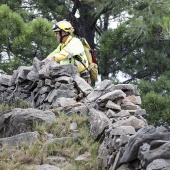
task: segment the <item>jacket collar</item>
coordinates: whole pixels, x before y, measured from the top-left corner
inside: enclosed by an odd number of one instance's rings
[[[70,35],[67,39],[65,43],[61,44],[65,46],[66,45],[71,41],[73,37]]]

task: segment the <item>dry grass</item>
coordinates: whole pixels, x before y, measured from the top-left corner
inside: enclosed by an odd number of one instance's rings
[[[9,112],[13,109],[16,108],[27,108],[31,105],[26,101],[22,100],[18,99],[19,100],[12,101],[5,104],[0,104],[0,112],[3,112],[1,113],[6,112],[4,113]]]
[[[75,114],[69,117],[63,113],[59,117],[55,119],[53,123],[49,127],[45,124],[39,124],[35,122],[34,126],[34,130],[40,132],[40,138],[36,141],[34,141],[30,144],[23,142],[20,146],[14,147],[9,148],[7,145],[2,148],[2,152],[0,152],[0,170],[26,170],[26,167],[32,165],[50,164],[55,165],[66,170],[98,170],[99,164],[97,157],[97,153],[99,144],[91,139],[89,133],[88,117],[86,115],[82,116]],[[75,161],[75,158],[84,153],[88,151],[91,155],[87,161]],[[77,127],[78,133],[74,133],[69,127],[72,122],[77,123]],[[64,161],[59,159],[53,160],[47,159],[51,156],[64,159]],[[52,134],[54,138],[50,139],[47,134]],[[56,140],[55,142],[51,139],[63,139],[65,140]],[[73,140],[75,136],[77,140]],[[68,138],[65,139],[65,137],[70,137]]]

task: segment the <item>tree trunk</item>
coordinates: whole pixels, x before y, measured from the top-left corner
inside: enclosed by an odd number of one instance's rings
[[[70,20],[75,30],[74,34],[78,36],[78,37],[82,37],[86,38],[86,39],[91,47],[92,48],[94,49],[95,47],[94,39],[95,35],[95,27],[97,20],[92,14],[92,13],[94,9],[93,5],[87,4],[83,3],[85,2],[81,2],[78,0],[73,0],[74,6],[72,10],[72,11],[69,16],[69,20]],[[76,19],[75,14],[78,9],[80,17]]]

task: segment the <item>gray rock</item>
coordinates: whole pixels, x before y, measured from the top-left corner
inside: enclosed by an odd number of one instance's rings
[[[136,105],[131,102],[126,102],[121,104],[121,109],[126,110],[135,110],[140,109],[142,108],[138,105]]]
[[[27,79],[31,81],[33,81],[38,80],[39,76],[39,75],[37,71],[31,70],[28,74],[26,78]]]
[[[40,69],[38,73],[39,74],[39,78],[42,79],[50,78],[50,67],[49,69],[50,65],[54,65],[58,66],[60,65],[55,62],[51,61],[47,63],[41,67],[41,71]]]
[[[93,138],[96,139],[101,135],[103,135],[101,134],[105,132],[103,131],[107,128],[108,128],[111,123],[110,121],[104,113],[95,109],[90,109],[90,119],[89,117],[90,125],[90,133]]]
[[[120,166],[117,170],[132,170],[128,168],[129,165],[128,164],[124,164]],[[109,169],[112,170],[114,169]]]
[[[79,105],[75,107],[74,107],[71,109],[70,110],[66,110],[66,113],[69,115],[76,113],[80,115],[85,115],[83,114],[88,115],[89,111],[87,107],[82,103],[80,104],[82,105]],[[81,103],[76,103],[79,104]]]
[[[98,98],[97,102],[100,103],[107,102],[108,100],[113,101],[116,99],[122,98],[126,97],[126,94],[121,90],[114,90],[116,91],[109,92],[103,95],[99,98]]]
[[[161,170],[170,170],[170,168],[164,168]]]
[[[121,141],[120,146],[123,147],[127,144],[131,136],[129,135],[124,135],[120,136]]]
[[[130,115],[129,111],[125,110],[121,110],[121,111],[117,113],[112,117],[129,117]]]
[[[77,75],[75,75],[74,78],[74,80],[79,90],[83,92],[84,96],[87,96],[93,89],[85,80]]]
[[[77,128],[77,123],[76,122],[72,122],[69,127],[70,130],[76,130]]]
[[[0,142],[1,146],[5,145],[12,146],[17,146],[23,142],[26,141],[24,142],[30,143],[38,139],[40,135],[39,134],[38,132],[25,132],[27,133],[23,133],[9,137],[5,138],[0,138]]]
[[[34,170],[62,170],[60,168],[53,165],[45,164],[41,165],[36,165],[35,167],[36,169]]]
[[[77,102],[75,99],[71,98],[59,97],[61,98],[57,98],[55,101],[55,102],[52,103],[53,108],[60,108],[60,110],[65,112],[66,114],[70,115],[76,113],[81,114],[79,115],[88,114],[88,112],[89,112],[87,107],[82,103],[81,102]]]
[[[43,86],[45,87],[41,87],[39,91],[39,94],[42,94],[50,92],[51,88],[48,86]]]
[[[51,86],[52,84],[53,86],[53,83],[51,79],[47,78],[45,80],[45,85]]]
[[[16,83],[16,84],[20,82],[22,82],[27,79],[28,72],[29,73],[32,69],[34,67],[30,66],[30,67],[25,66],[21,66],[17,69],[18,73],[15,83]]]
[[[73,78],[72,77],[62,76],[63,77],[56,78],[55,81],[58,82],[62,83],[71,84],[73,82]]]
[[[135,115],[138,116],[136,115],[142,116],[146,115],[146,110],[144,109],[140,109],[136,110],[136,111],[134,115]]]
[[[76,103],[78,102],[74,99],[72,98],[58,97],[60,98],[57,98],[53,104],[54,107],[58,107],[69,108],[71,107],[72,108],[80,105],[80,103]]]
[[[72,98],[76,99],[77,97],[77,96],[73,91],[69,90],[65,91],[67,90],[60,90],[54,89],[50,94],[49,92],[49,96],[48,94],[46,101],[47,99],[49,103],[53,102],[54,101],[55,103],[55,99],[63,97],[68,98]]]
[[[108,118],[112,118],[115,117],[116,113],[116,112],[110,109],[108,109],[105,113]]]
[[[43,65],[42,60],[41,62],[38,58],[34,57],[33,62],[33,68],[27,75],[27,79],[31,81],[34,81],[39,79],[39,73],[38,75],[40,68],[41,70],[42,63]]]
[[[7,137],[18,134],[22,132],[34,131],[33,130],[33,124],[37,121],[40,123],[45,122],[43,123],[51,124],[55,118],[55,114],[53,112],[49,111],[44,111],[36,109],[28,108],[30,109],[24,109],[16,108],[11,111],[11,112],[4,114],[0,117],[0,133],[3,137]]]
[[[84,154],[80,155],[76,158],[75,157],[75,161],[89,161],[87,160],[91,157],[91,153],[89,152],[85,152]]]
[[[107,87],[105,91],[108,92],[110,92],[116,90],[121,90],[125,93],[126,93],[127,96],[132,95],[139,96],[139,92],[136,85],[130,84],[121,84],[113,85],[114,84],[110,85],[111,86]]]
[[[61,85],[61,83],[57,82],[56,82],[54,87],[56,88],[54,89],[59,89],[59,88]]]
[[[56,89],[63,90],[70,90],[68,86],[66,84],[62,84]],[[73,90],[73,89],[72,88],[72,90]]]
[[[162,170],[164,168],[169,168],[170,170],[170,159],[156,159],[152,161],[146,168],[146,170]]]
[[[40,95],[38,101],[39,99],[39,103],[42,104],[47,96],[47,93]]]
[[[102,91],[94,90],[92,91],[88,94],[88,95],[85,100],[87,104],[88,103],[91,104],[91,103],[95,103],[98,98],[102,96],[104,92]]]
[[[106,108],[114,110],[116,110],[120,111],[121,109],[121,107],[113,102],[109,100],[106,105]]]
[[[151,145],[150,148],[152,150],[157,148],[161,146],[162,145],[163,145],[168,142],[169,144],[170,142],[170,141],[160,140],[155,140],[151,142],[150,145]]]
[[[130,126],[134,127],[135,130],[138,130],[147,125],[146,122],[145,122],[142,120],[135,118],[137,117],[131,116],[130,117],[124,120],[122,120],[118,121],[113,124],[113,127],[124,126]]]
[[[51,77],[55,77],[55,78],[63,76],[72,77],[74,77],[78,72],[77,67],[72,64],[64,65],[58,65],[55,61],[55,64],[51,64],[49,67],[49,72]]]
[[[105,167],[107,167],[107,158],[110,152],[109,148],[107,147],[106,146],[105,141],[103,141],[99,148],[98,154],[98,158],[101,160],[101,164],[102,168]]]
[[[150,148],[150,150],[143,153],[143,160],[144,160],[142,165],[144,168],[148,166],[153,160],[158,159],[170,159],[170,145],[170,141],[169,141],[165,143],[157,148],[156,148],[152,150]],[[168,166],[164,166],[166,167],[170,167],[170,160],[167,163]]]
[[[115,136],[119,135],[117,136],[126,135],[132,135],[136,133],[135,129],[133,128],[135,127],[129,126],[119,126],[114,128],[113,128],[110,133],[110,135],[117,135]]]
[[[150,144],[152,141],[161,139],[166,140],[170,140],[170,133],[167,132],[161,133],[165,130],[157,130],[155,127],[151,126],[146,126],[137,131],[137,133],[132,136],[131,137],[128,143],[125,147],[125,151],[122,156],[120,160],[120,163],[127,163],[132,161],[136,159],[137,159],[139,148],[144,144],[142,143],[146,143]]]
[[[45,85],[45,81],[43,80],[39,80],[37,86],[39,88],[43,87]]]
[[[34,57],[33,62],[33,70],[37,72],[40,70],[43,64],[42,60],[41,62],[37,57]]]
[[[128,96],[126,97],[121,101],[124,103],[128,102],[132,102],[134,104],[141,105],[141,100],[140,96],[130,95],[132,96]]]
[[[7,86],[11,86],[12,85],[11,80],[12,76],[11,75],[7,75],[3,74],[4,75],[0,75],[0,84]]]
[[[14,70],[12,75],[11,78],[11,84],[14,85],[18,75],[18,71],[16,70]],[[0,82],[0,84],[1,84],[1,83]]]
[[[94,90],[97,91],[105,91],[105,89],[111,85],[112,85],[112,81],[110,80],[104,80],[102,81],[95,86]]]
[[[141,160],[141,163],[144,161],[142,160],[143,158],[143,154],[148,151],[149,151],[150,147],[151,146],[147,143],[143,143],[143,145],[139,147],[138,155],[138,159]]]

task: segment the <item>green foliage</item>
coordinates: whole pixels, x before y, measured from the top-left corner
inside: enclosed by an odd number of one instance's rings
[[[125,29],[122,27],[118,27],[120,28],[114,31],[113,30],[109,30],[101,36],[101,42],[100,40],[101,45],[99,51],[99,58],[98,56],[100,72],[106,79],[108,77],[109,73],[113,73],[114,76],[119,70],[122,70],[122,67],[121,67],[124,60],[123,57],[120,57],[118,50],[121,50],[122,47],[118,45],[122,42],[123,38],[123,36],[122,35]],[[116,49],[117,47],[117,51]]]
[[[64,19],[64,15],[65,17],[68,13],[70,8],[71,2],[70,0],[66,1],[60,0],[43,1],[35,0],[29,0],[29,5],[32,6],[32,7],[33,12],[36,8],[37,12],[38,10],[37,15],[35,12],[35,15],[41,16],[40,15],[44,17],[42,18],[47,18],[49,20],[53,20],[55,19],[60,20]]]
[[[157,1],[156,3],[150,0],[145,1],[141,1],[134,3],[129,2],[129,5],[125,6],[127,13],[129,12],[130,14],[128,19],[120,24],[117,29],[108,31],[104,33],[101,37],[99,53],[100,60],[99,64],[100,71],[103,76],[108,76],[108,73],[112,73],[114,76],[119,70],[131,76],[132,80],[144,78],[146,79],[157,78],[166,71],[170,69],[169,64],[170,60],[169,55],[170,55],[169,44],[169,28],[170,10],[167,4],[168,0],[163,3],[161,1]]]
[[[170,81],[168,77],[162,75],[155,81],[149,81],[143,80],[138,84],[139,90],[140,88],[140,93],[142,100],[142,106],[147,112],[146,119],[147,119],[149,124],[158,125],[165,123],[165,122],[169,124],[170,126],[170,104],[169,106],[170,98]]]
[[[48,54],[55,49],[55,48],[58,44],[55,38],[55,36],[53,32],[51,31],[52,25],[52,23],[50,23],[46,20],[41,18],[38,18],[34,20],[25,24],[23,29],[22,32],[21,36],[20,36],[13,42],[13,46],[16,50],[15,49],[15,53],[19,55],[21,59],[23,64],[31,64],[33,58],[36,56],[41,60],[47,57]]]
[[[1,64],[3,59],[4,61],[4,59],[9,61],[10,59],[15,58],[15,54],[14,56],[12,45],[15,38],[21,34],[21,31],[24,25],[24,23],[20,15],[16,13],[11,11],[8,6],[4,5],[0,6],[0,21],[1,19],[0,26],[1,31],[0,34],[0,58]]]
[[[5,4],[11,8],[9,9],[15,9],[20,7],[22,3],[22,0],[15,0],[11,1],[7,0],[1,0],[0,3],[0,5],[4,5]]]
[[[4,72],[12,75],[14,70],[17,70],[18,67],[22,65],[21,61],[19,57],[17,57],[13,58],[8,60],[9,61],[5,60],[1,62],[3,63],[0,63],[0,67]]]
[[[1,19],[0,28],[1,29],[0,36],[0,69],[9,74],[12,74],[13,71],[21,65],[31,65],[34,57],[38,57],[41,60],[47,57],[48,54],[55,49],[58,44],[56,40],[55,36],[51,29],[52,27],[52,23],[47,21],[47,20],[39,17],[32,21],[24,23],[24,21],[20,14],[17,13],[12,11],[7,5],[3,5],[1,6],[0,7],[0,21]]]
[[[7,73],[11,73],[13,69],[21,65],[31,65],[33,57],[37,56],[40,60],[45,58],[48,54],[56,48],[57,44],[55,37],[51,30],[52,24],[43,18],[45,18],[50,21],[55,19],[58,21],[65,18],[71,21],[75,29],[75,34],[86,37],[93,49],[95,47],[94,42],[95,31],[98,33],[96,38],[97,42],[102,34],[101,41],[97,44],[98,50],[96,55],[99,61],[99,66],[102,79],[108,78],[108,75],[111,73],[113,77],[120,71],[131,76],[132,80],[144,78],[144,79],[148,80],[152,78],[156,79],[167,70],[170,70],[169,62],[170,58],[169,40],[170,26],[170,14],[169,1],[156,0],[156,2],[151,0],[138,1],[130,0],[132,1],[104,0],[96,0],[74,1],[73,0],[65,1],[60,0],[58,1],[53,0],[48,2],[45,1],[31,0],[26,3],[23,3],[19,0],[10,1],[6,0],[1,0],[0,17],[1,21],[0,26],[1,31],[0,36],[0,63],[0,69],[4,70]],[[116,20],[120,22],[118,28],[114,30],[112,29],[106,31],[110,22],[110,18],[116,18]],[[80,18],[75,18],[76,11],[80,13]],[[122,16],[126,13],[126,19]]]

